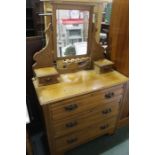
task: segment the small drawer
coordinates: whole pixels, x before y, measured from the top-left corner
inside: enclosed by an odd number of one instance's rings
[[[44,85],[52,84],[57,83],[58,83],[58,79],[57,81],[58,76],[48,76],[46,77],[40,77],[38,78],[39,84]]]
[[[116,86],[118,87],[111,88],[104,90],[96,92],[81,96],[73,98],[73,99],[66,100],[62,102],[58,102],[54,104],[51,105],[50,109],[52,116],[53,121],[56,121],[68,117],[72,118],[71,117],[85,111],[87,111],[97,106],[99,106],[116,100],[121,97],[123,93],[123,88],[120,86]]]
[[[55,67],[42,67],[44,68],[40,68],[34,69],[34,73],[36,78],[37,78],[39,86],[47,85],[49,84],[53,84],[58,82],[57,78],[59,77],[59,73],[57,71]]]
[[[104,105],[100,106],[98,106],[90,110],[80,114],[79,116],[73,117],[75,118],[65,120],[57,121],[57,123],[53,124],[53,126],[55,130],[55,137],[59,137],[63,135],[69,134],[69,133],[77,131],[87,127],[91,125],[94,125],[97,121],[101,121],[112,117],[117,115],[119,111],[119,107],[120,99],[119,99],[114,102],[108,103]]]
[[[63,137],[59,138],[56,139],[56,149],[60,151],[65,150],[67,150],[79,145],[99,136],[105,134],[110,130],[115,127],[116,119],[116,117],[109,119],[104,122],[103,121],[98,123],[93,126],[88,127],[90,128],[85,128],[85,129],[79,132],[76,132]]]
[[[113,68],[114,63],[112,61],[105,59],[100,59],[102,60],[95,61],[94,64],[94,68],[96,72],[100,74],[103,73],[111,71]]]

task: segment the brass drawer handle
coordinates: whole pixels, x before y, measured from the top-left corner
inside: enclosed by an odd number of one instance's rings
[[[114,92],[110,92],[106,94],[105,93],[105,98],[109,99],[113,97],[114,96]]]
[[[72,104],[70,105],[65,107],[65,110],[68,111],[72,111],[78,108],[78,105],[76,104]]]
[[[111,108],[109,108],[107,109],[102,111],[103,114],[107,114],[112,112]]]
[[[77,121],[73,121],[75,122],[70,122],[65,125],[67,126],[65,127],[70,128],[74,127],[78,124]]]
[[[109,126],[109,124],[107,124],[102,126],[101,125],[100,129],[103,130],[108,128]]]
[[[71,144],[77,141],[79,139],[75,138],[71,138],[73,139],[68,139],[67,142],[69,144]]]

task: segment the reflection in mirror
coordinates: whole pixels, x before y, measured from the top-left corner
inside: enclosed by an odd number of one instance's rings
[[[110,22],[112,11],[112,0],[107,1],[109,2],[104,2],[103,7],[102,18],[101,27],[100,40],[100,44],[105,48],[109,47],[108,46],[109,34]]]
[[[77,10],[62,10],[62,9],[56,11],[57,25],[57,56],[60,57],[66,57],[70,56],[83,55],[87,54],[88,35],[89,19],[89,11]]]

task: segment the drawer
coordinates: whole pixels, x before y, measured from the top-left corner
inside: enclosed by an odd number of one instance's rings
[[[97,106],[102,105],[106,103],[114,101],[123,94],[123,90],[122,85],[119,86],[107,89],[103,91],[96,92],[81,96],[67,100],[66,100],[62,102],[58,102],[50,106],[50,110],[52,115],[52,119],[55,121],[66,118],[67,117],[71,117],[75,115],[75,114],[79,114],[79,113],[93,108]]]
[[[74,132],[95,124],[98,121],[104,121],[104,120],[112,117],[117,115],[119,111],[119,107],[120,99],[118,99],[114,102],[108,103],[104,105],[100,106],[98,106],[90,110],[80,114],[79,116],[75,116],[74,118],[65,120],[58,121],[54,124],[53,125],[55,132],[55,137],[57,137]]]
[[[108,131],[115,127],[116,120],[115,116],[114,118],[108,119],[107,121],[103,122],[103,121],[98,123],[93,126],[91,126],[82,131],[70,134],[66,136],[59,138],[58,138],[55,140],[56,144],[56,149],[60,151],[65,150],[67,150],[75,147],[76,146],[77,146],[101,135],[108,133]]]
[[[34,69],[34,73],[36,78],[37,78],[39,86],[41,86],[51,84],[56,83],[58,82],[57,77],[58,79],[59,74],[56,69],[55,67],[44,67],[40,68]]]
[[[39,84],[43,85],[47,85],[51,84],[58,83],[58,79],[57,81],[58,75],[55,75],[53,76],[39,77],[38,78]]]

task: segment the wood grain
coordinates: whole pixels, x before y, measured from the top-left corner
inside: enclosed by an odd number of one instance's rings
[[[112,10],[112,14],[110,26],[109,41],[109,46],[110,58],[115,64],[115,69],[127,76],[129,76],[129,0],[115,0],[113,1]],[[118,126],[122,126],[123,123],[124,125],[128,124],[129,110],[129,91],[128,91],[125,94],[125,96],[126,96],[123,102],[123,103],[120,116],[120,121],[118,122]],[[126,90],[130,89],[128,88],[126,88]]]
[[[121,106],[120,110],[119,119],[117,126],[119,127],[120,125],[120,127],[124,125],[128,125],[129,121],[129,83],[127,82],[124,86],[124,95]]]
[[[44,116],[49,144],[51,154],[57,155],[62,154],[66,151],[75,147],[107,133],[110,134],[114,133],[116,127],[116,123],[118,122],[120,107],[121,106],[119,102],[124,100],[124,93],[126,88],[122,82],[121,84],[97,91],[94,91],[91,93],[72,98],[58,102],[54,102],[51,104],[47,104],[41,105],[43,109]],[[66,123],[70,123],[70,121],[78,121],[79,127],[74,130],[65,129]],[[63,108],[74,103],[78,103],[79,110],[72,111],[66,112]],[[101,112],[105,111],[111,107],[112,112],[111,114],[102,116]],[[109,93],[114,93],[115,97],[105,99],[105,95]],[[45,85],[41,87],[46,87]]]
[[[83,74],[85,80],[84,81],[72,82],[62,82],[55,84],[45,86],[41,87],[38,87],[38,84],[36,80],[34,79],[33,78],[33,83],[35,88],[41,105],[63,100],[71,97],[75,97],[81,95],[82,95],[93,92],[98,90],[102,90],[109,87],[115,86],[120,84],[125,83],[128,81],[128,78],[127,78],[121,74],[116,71],[113,71],[108,73],[100,74],[96,74],[96,72],[92,70],[93,71],[84,71],[85,74]]]
[[[117,96],[115,97],[114,97],[108,100],[109,99],[104,99],[105,94],[96,95],[98,96],[93,98],[92,96],[88,97],[91,99],[86,98],[83,100],[74,100],[70,102],[67,101],[63,103],[64,104],[56,107],[52,107],[52,114],[53,120],[57,121],[65,118],[66,117],[70,117],[70,118],[76,114],[80,114],[78,113],[82,112],[86,110],[89,110],[96,107],[96,106],[100,106],[106,104],[104,103],[110,102],[114,100],[120,99],[121,97],[122,90],[121,92],[121,90],[119,91],[115,92],[119,94],[114,94]],[[71,110],[73,111],[68,111],[67,112],[66,107],[73,106],[71,105],[76,105],[77,107],[78,108]]]
[[[69,135],[70,136],[65,136],[61,138],[56,139],[56,146],[57,150],[67,150],[79,145],[90,140],[91,139],[95,137],[97,137],[106,133],[110,128],[114,127],[116,120],[115,116],[114,118],[109,119],[107,123],[107,121],[103,122],[98,122],[92,126],[91,125],[88,129],[87,127],[86,129],[79,132],[74,133]],[[92,130],[89,129],[91,128]],[[107,126],[106,128],[105,126],[106,126]],[[105,128],[104,130],[104,126]]]
[[[114,0],[112,6],[112,13],[110,25],[109,41],[108,42],[109,48],[110,58],[115,64],[116,70],[117,70],[127,76],[129,76],[129,1],[127,0]]]
[[[70,68],[64,69],[65,70],[59,69],[60,73],[74,72],[78,70],[84,69],[91,68],[93,67],[93,63],[92,61],[96,61],[96,60],[104,58],[104,49],[99,43],[99,36],[101,25],[102,13],[103,1],[94,1],[94,3],[88,3],[88,1],[68,1],[64,0],[66,1],[52,1],[52,4],[48,2],[44,2],[44,11],[50,11],[47,9],[51,8],[52,16],[52,24],[53,32],[50,33],[54,34],[52,36],[53,38],[49,41],[48,40],[48,37],[46,37],[46,41],[51,42],[52,39],[53,43],[52,41],[53,45],[51,49],[53,49],[54,53],[54,59],[56,60],[60,59],[64,59],[63,57],[58,57],[57,54],[57,38],[56,31],[57,33],[56,14],[56,10],[59,9],[73,9],[88,10],[90,13],[89,21],[88,38],[88,45],[87,54],[82,56],[87,56],[91,57],[91,65],[89,63],[84,66],[81,66],[81,67],[75,64],[71,64]],[[45,17],[45,26],[46,28],[50,21],[50,17]],[[70,57],[65,57],[65,59],[67,58],[71,58],[80,57],[78,56],[68,56]],[[95,21],[93,21],[93,14],[95,18]]]
[[[33,82],[39,102],[40,107],[42,107],[48,141],[49,143],[50,153],[56,155],[63,155],[65,151],[67,151],[77,146],[87,142],[107,133],[112,134],[116,129],[118,122],[127,116],[125,110],[127,106],[128,78],[117,71],[113,71],[102,74],[97,74],[94,69],[89,70],[83,70],[78,72],[66,74],[61,74],[58,83],[45,86],[39,86],[37,80],[33,77]],[[103,54],[104,50],[99,44],[96,36],[99,32],[100,27],[99,24],[101,20],[102,1],[91,0],[87,1],[77,0],[76,2],[72,0],[60,0],[58,1],[52,2],[55,5],[51,6],[51,2],[45,2],[44,5],[44,9],[50,11],[50,10],[54,12],[59,2],[59,6],[65,4],[64,7],[68,8],[67,4],[70,4],[69,7],[77,5],[76,7],[85,9],[86,7],[93,12],[97,20],[91,25],[90,30],[91,36],[88,37],[91,43],[90,50],[90,57],[92,62],[101,59],[105,59]],[[125,17],[127,17],[122,10],[124,10],[128,9],[124,5],[123,1],[119,0],[122,4],[123,8],[119,10],[114,4],[114,10],[117,10],[116,15],[118,12],[118,19],[115,19],[113,14],[112,21],[112,28],[115,28],[111,32],[111,36],[116,37],[116,39],[110,38],[110,51],[115,51],[111,53],[111,59],[116,58],[113,63],[117,63],[116,68],[121,70],[123,65],[123,61],[126,61],[126,54],[122,53],[126,49],[122,48],[122,44],[127,45],[122,32],[126,32],[125,28],[127,25]],[[46,44],[45,48],[35,55],[34,58],[37,63],[33,68],[48,67],[53,65],[53,60],[58,60],[52,56],[56,51],[54,46],[56,43],[56,33],[53,34],[49,25],[51,20],[49,17],[45,19],[46,23],[45,25],[48,31],[46,37]],[[119,23],[114,27],[116,20],[123,22],[122,31],[118,30]],[[56,18],[52,18],[53,22],[52,24],[56,23]],[[118,5],[118,0],[113,3]],[[56,31],[56,26],[52,27]],[[118,54],[115,50],[119,50]],[[123,69],[121,73],[125,73]],[[98,64],[102,66],[101,62]]]
[[[94,124],[98,121],[104,121],[104,120],[109,118],[118,114],[119,108],[120,97],[119,99],[114,101],[115,102],[108,103],[104,105],[98,106],[82,113],[78,114],[78,116],[70,117],[69,118],[65,120],[57,121],[55,125],[54,123],[55,134],[55,137],[57,137],[71,133],[76,131],[81,130]]]
[[[51,75],[55,75],[58,74],[57,69],[56,71],[55,67],[46,67],[42,68],[34,69],[34,72],[37,77],[42,77]]]
[[[96,61],[100,59],[104,59],[104,48],[98,43],[97,42],[95,35],[97,31],[97,28],[95,24],[93,24],[92,40],[91,52],[91,56],[90,54],[92,61]]]
[[[37,62],[33,65],[33,69],[41,68],[46,67],[52,67],[53,65],[54,58],[53,57],[52,46],[51,42],[52,38],[51,29],[51,23],[49,23],[47,30],[45,32],[47,36],[48,39],[46,41],[46,46],[38,52],[35,53],[33,57],[34,61],[35,61]]]

